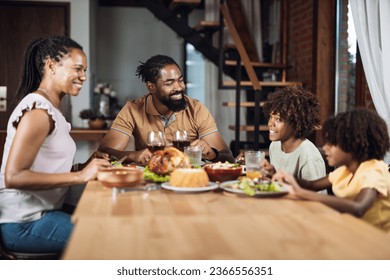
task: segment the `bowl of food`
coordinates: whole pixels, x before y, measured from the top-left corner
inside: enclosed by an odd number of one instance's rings
[[[136,186],[142,181],[143,177],[143,171],[139,169],[130,167],[114,167],[112,168],[105,169],[98,171],[97,175],[97,179],[105,186],[111,188],[115,187],[119,188]]]
[[[220,162],[216,162],[218,163],[207,164],[203,167],[207,174],[210,180],[210,181],[217,182],[223,182],[237,179],[242,173],[242,168],[243,167],[238,164],[226,162],[224,163]]]

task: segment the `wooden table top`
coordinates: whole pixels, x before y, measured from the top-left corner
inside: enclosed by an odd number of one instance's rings
[[[257,199],[245,196],[239,196],[221,191],[213,191],[198,193],[178,193],[167,190],[149,191],[132,191],[121,193],[114,195],[113,189],[107,188],[97,181],[90,181],[86,187],[73,215],[74,222],[80,217],[95,217],[130,216],[158,216],[173,215],[177,216],[202,215],[212,215],[225,216],[255,214],[284,214],[292,212],[298,215],[302,215],[314,213],[323,213],[338,214],[338,212],[320,203],[308,201],[295,200],[292,198],[286,199],[282,197],[269,199]]]
[[[342,214],[320,203],[297,200],[288,196],[277,198],[262,198],[240,197],[219,191],[213,191],[201,193],[177,193],[165,190],[128,192],[113,195],[112,190],[104,187],[97,181],[89,182],[74,214],[75,228],[63,257],[65,259],[165,259],[169,260],[180,259],[311,259],[390,259],[390,236],[366,223],[348,214]]]

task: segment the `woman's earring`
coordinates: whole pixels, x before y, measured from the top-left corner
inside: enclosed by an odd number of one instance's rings
[[[53,69],[52,74],[53,75],[55,75],[55,71]]]

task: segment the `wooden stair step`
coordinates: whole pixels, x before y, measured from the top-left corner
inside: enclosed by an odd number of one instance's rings
[[[240,102],[240,107],[253,107],[255,106],[255,102]],[[222,105],[226,107],[234,107],[236,106],[236,102],[223,102]],[[260,102],[260,106],[262,107],[263,106],[265,102]]]
[[[286,65],[279,63],[275,63],[257,62],[251,61],[250,63],[253,67],[258,68],[269,68],[282,69],[286,69],[287,67]],[[225,63],[225,65],[230,66],[235,66],[237,65],[237,61],[233,60],[226,60]],[[241,65],[244,66],[244,65],[241,61]]]
[[[237,48],[236,45],[233,43],[226,43],[224,46],[224,50],[226,51],[231,50],[235,50],[236,52]]]
[[[255,50],[253,43],[251,39],[246,32],[242,32],[242,30],[247,30],[247,28],[244,21],[238,23],[241,23],[239,28],[240,33],[236,28],[228,8],[224,3],[221,3],[220,8],[221,14],[225,20],[225,23],[230,34],[237,47],[238,53],[243,63],[244,63],[245,69],[249,78],[252,82],[252,86],[254,90],[260,90],[261,88],[260,84],[258,83],[258,79],[256,73],[250,63],[250,61],[259,61],[257,54],[254,50]],[[239,15],[238,19],[242,16],[239,9],[230,9],[236,16]],[[242,40],[242,38],[245,42],[245,46]],[[234,3],[238,5],[238,2]]]
[[[301,83],[299,82],[290,82],[284,81],[286,82],[280,81],[259,81],[259,85],[262,87],[281,87],[297,85],[301,85]],[[236,85],[236,81],[232,80],[227,80],[229,81],[223,81],[223,86],[226,87],[235,87]],[[241,81],[240,85],[246,87],[252,87],[252,82],[250,81]]]
[[[180,7],[184,7],[193,8],[201,4],[202,1],[200,0],[172,0],[169,5],[169,9],[172,11]]]
[[[201,20],[194,28],[195,30],[199,32],[214,32],[218,31],[220,26],[218,21],[211,21]]]
[[[254,125],[241,125],[239,129],[241,131],[254,131],[255,129]],[[259,127],[259,131],[268,131],[268,126],[266,125],[260,125]],[[227,127],[231,130],[235,130],[236,128],[236,126],[234,125],[230,125]]]

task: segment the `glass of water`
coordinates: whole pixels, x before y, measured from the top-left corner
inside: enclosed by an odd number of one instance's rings
[[[202,152],[202,150],[200,146],[187,146],[185,147],[184,148],[184,153],[187,155],[192,166],[201,166]]]

